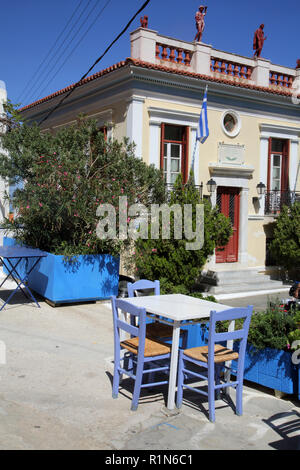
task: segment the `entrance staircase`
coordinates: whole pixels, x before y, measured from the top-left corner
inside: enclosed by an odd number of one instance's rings
[[[264,291],[282,291],[290,289],[290,284],[286,283],[279,279],[279,272],[268,272],[254,268],[249,268],[247,269],[216,271],[210,270],[202,274],[201,283],[201,289],[206,292],[213,295],[233,294]]]

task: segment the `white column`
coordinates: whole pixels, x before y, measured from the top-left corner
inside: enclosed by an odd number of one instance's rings
[[[259,176],[259,180],[257,184],[261,182],[265,184],[265,185],[267,189],[267,183],[268,161],[268,154],[269,138],[266,136],[260,136],[260,164],[259,169],[260,167]],[[259,197],[259,206],[260,204],[258,215],[262,216],[264,215],[265,207],[265,199],[264,195],[260,196]]]
[[[4,197],[5,191],[8,191],[9,187],[8,186],[4,181],[5,180],[0,179],[0,222],[2,222],[5,216],[8,216],[9,206],[8,201],[6,201]],[[7,95],[6,86],[4,81],[0,80],[0,115],[5,115],[4,111],[3,104],[7,102]],[[0,130],[4,132],[4,128]],[[2,244],[2,240],[0,240],[0,244]],[[0,233],[2,239],[2,232],[1,234]]]
[[[137,59],[151,63],[155,63],[156,42],[157,38],[157,32],[152,30],[142,28],[138,28],[138,29],[134,31],[130,34],[131,46],[131,58]]]
[[[260,86],[265,87],[269,87],[270,83],[270,61],[266,59],[258,58],[257,57],[254,61],[254,65],[252,74],[251,79],[256,83],[254,84]]]
[[[295,79],[294,79],[292,88],[294,99],[295,97],[295,104],[299,104],[299,100],[297,97],[300,93],[300,68],[297,68],[296,70]],[[292,101],[294,102],[293,99]]]
[[[161,128],[161,124],[158,122],[154,121],[150,121],[149,124],[150,129],[149,134],[149,165],[152,164],[157,168],[160,168],[160,144]]]
[[[143,131],[143,114],[144,98],[140,97],[133,96],[128,102],[127,115],[127,136],[132,143],[133,141],[136,145],[135,154],[137,158],[142,158],[142,153]]]
[[[192,56],[191,65],[193,72],[210,76],[212,73],[210,67],[212,46],[203,43],[195,42],[194,45],[194,51]]]
[[[242,188],[240,192],[240,203],[239,226],[239,262],[242,264],[247,265],[248,261],[248,198],[249,188]]]

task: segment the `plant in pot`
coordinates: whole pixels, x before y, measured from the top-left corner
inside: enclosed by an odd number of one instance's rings
[[[299,366],[293,360],[293,352],[292,343],[299,337],[298,334],[295,312],[287,312],[282,309],[279,301],[268,304],[267,310],[253,313],[249,329],[247,349],[246,352],[244,377],[245,379],[287,394],[296,394],[300,395],[299,384]],[[221,332],[229,326],[224,324],[218,326]],[[236,324],[236,330],[240,325]]]
[[[54,303],[108,298],[118,292],[119,262],[120,253],[125,249],[129,241],[116,238],[98,238],[96,230],[99,220],[96,209],[108,203],[114,207],[118,216],[119,197],[126,196],[128,205],[139,202],[147,204],[151,202],[160,202],[164,200],[165,192],[161,173],[152,166],[148,166],[134,156],[134,147],[128,142],[106,141],[96,122],[81,115],[74,124],[63,128],[55,133],[42,131],[36,124],[30,126],[18,121],[8,104],[7,111],[11,119],[5,133],[1,135],[0,176],[9,183],[17,186],[11,201],[15,210],[14,219],[6,219],[5,227],[15,238],[6,243],[19,243],[46,251],[49,255],[34,269],[28,280],[30,287]]]

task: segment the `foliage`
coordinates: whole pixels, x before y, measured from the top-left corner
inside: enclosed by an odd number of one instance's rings
[[[218,208],[212,208],[209,202],[200,200],[200,195],[193,182],[193,175],[191,174],[187,185],[183,185],[181,176],[178,177],[170,196],[169,207],[175,204],[179,204],[184,214],[183,206],[186,204],[192,205],[192,210],[191,225],[194,233],[196,233],[196,205],[202,203],[204,206],[204,242],[202,248],[195,250],[186,250],[186,240],[183,236],[181,240],[175,237],[174,222],[174,215],[171,211],[170,224],[170,239],[163,239],[160,232],[160,239],[153,239],[149,236],[147,240],[139,238],[136,242],[135,251],[136,271],[136,275],[141,278],[154,279],[161,279],[163,276],[174,293],[174,286],[182,286],[189,292],[193,291],[194,285],[208,257],[213,254],[214,249],[217,245],[222,246],[226,244],[232,232],[230,221],[223,214],[219,213]],[[148,231],[151,232],[151,223]],[[162,222],[160,228],[162,232]]]
[[[153,167],[147,165],[134,156],[134,147],[125,140],[123,142],[111,141],[106,142],[95,121],[80,116],[74,125],[63,128],[56,133],[42,131],[37,125],[30,126],[17,120],[12,110],[9,114],[13,123],[1,137],[3,151],[0,156],[0,176],[11,184],[22,184],[15,192],[13,199],[16,215],[14,221],[6,220],[5,227],[14,232],[14,236],[22,243],[53,253],[67,255],[105,253],[118,254],[127,240],[112,239],[101,240],[97,237],[96,228],[98,221],[96,214],[97,208],[106,203],[113,204],[118,216],[119,196],[127,196],[128,205],[139,202],[146,204],[164,201],[165,193],[161,172]]]
[[[249,330],[248,341],[251,344],[257,349],[271,348],[274,349],[285,350],[289,342],[288,337],[289,333],[295,329],[296,325],[293,315],[287,313],[283,311],[277,305],[272,307],[268,307],[265,312],[259,312],[253,315],[252,318]]]
[[[300,348],[300,344],[298,344],[297,345],[293,342],[298,341],[300,342],[300,329],[296,329],[288,334],[288,339],[291,350],[296,350]]]
[[[217,302],[216,298],[212,295],[206,295],[201,292],[190,292],[188,288],[184,285],[183,284],[179,285],[175,285],[166,278],[161,278],[160,281],[160,290],[161,294],[179,294],[188,295],[196,298],[203,299],[214,302]]]
[[[270,250],[272,255],[277,262],[288,270],[295,268],[299,268],[300,252],[300,202],[296,202],[290,207],[284,206],[277,220],[274,230],[274,237],[270,245]]]
[[[290,344],[289,335],[295,330],[296,326],[295,316],[291,313],[285,312],[280,306],[278,301],[274,303],[270,303],[265,311],[255,312],[252,316],[248,336],[248,344],[251,344],[256,350],[260,350],[267,348],[282,350],[288,350]],[[228,331],[228,322],[223,322],[218,324],[218,331]],[[235,329],[241,328],[243,323],[242,319],[237,320]]]

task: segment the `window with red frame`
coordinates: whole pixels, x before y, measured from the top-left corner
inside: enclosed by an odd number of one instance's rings
[[[289,188],[289,140],[270,138],[269,141],[268,171],[268,176],[267,187],[268,191],[287,191]]]
[[[186,183],[188,178],[188,140],[189,128],[184,126],[179,126],[162,123],[161,126],[161,150],[160,165],[163,170],[164,178],[166,184],[174,184],[179,173],[182,173],[183,182]]]

